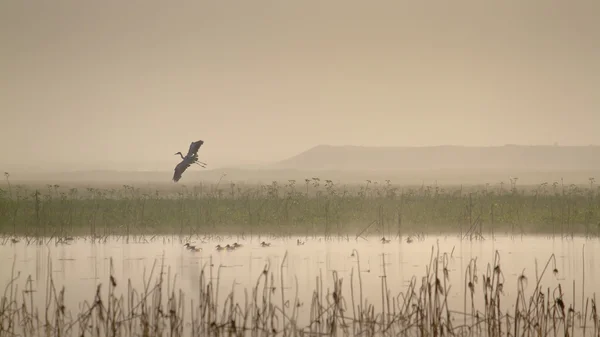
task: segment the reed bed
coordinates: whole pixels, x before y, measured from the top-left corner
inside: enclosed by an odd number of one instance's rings
[[[362,185],[336,185],[330,180],[323,181],[315,177],[301,182],[291,181],[264,185],[249,185],[230,183],[183,185],[160,189],[124,185],[120,188],[101,188],[97,187],[77,188],[55,185],[38,186],[11,185],[9,179],[0,190],[0,233],[16,235],[38,236],[164,234],[244,233],[248,234],[267,233],[280,236],[293,235],[354,235],[377,232],[389,235],[407,233],[459,233],[463,235],[525,234],[540,233],[556,236],[576,235],[598,236],[600,232],[600,191],[592,177],[587,185],[568,185],[563,182],[546,183],[535,186],[517,186],[516,179],[511,180],[510,185],[501,184],[465,187],[421,186],[397,186],[388,181],[378,183],[367,181]]]
[[[382,254],[381,299],[365,298],[363,294],[359,253],[353,250],[356,262],[347,281],[334,271],[316,279],[311,298],[298,299],[298,281],[289,293],[282,290],[291,286],[277,279],[269,263],[259,274],[253,287],[245,289],[242,298],[236,297],[233,290],[221,300],[218,267],[207,261],[198,279],[198,295],[188,299],[177,287],[177,278],[163,262],[155,261],[141,289],[135,289],[130,280],[123,282],[114,274],[111,261],[110,276],[77,308],[67,308],[64,300],[68,290],[54,283],[51,271],[46,278],[45,289],[35,289],[30,275],[23,281],[13,262],[11,279],[7,284],[0,300],[0,336],[248,336],[578,336],[596,336],[600,334],[595,294],[585,300],[584,312],[577,312],[573,296],[568,296],[560,283],[554,288],[544,287],[544,282],[558,274],[555,257],[551,254],[540,273],[536,262],[534,288],[527,290],[527,275],[522,274],[515,284],[505,284],[499,254],[481,269],[476,259],[472,259],[463,271],[465,284],[459,285],[464,295],[463,306],[453,307],[448,297],[451,289],[449,263],[451,257],[434,246],[424,275],[419,278],[414,276],[405,290],[391,289],[396,285],[386,277],[385,258]],[[510,288],[518,294],[507,301],[504,290]],[[43,305],[35,306],[39,299],[35,296],[43,296]],[[286,254],[280,268],[285,264]]]

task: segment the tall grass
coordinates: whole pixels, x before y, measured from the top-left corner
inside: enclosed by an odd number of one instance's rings
[[[585,311],[575,311],[574,297],[566,296],[562,284],[552,288],[542,286],[558,274],[555,258],[551,255],[540,273],[536,267],[534,287],[527,290],[527,277],[523,273],[514,284],[505,284],[499,254],[479,272],[477,260],[472,258],[464,272],[465,284],[450,284],[449,255],[432,246],[431,258],[421,278],[414,276],[403,291],[391,289],[386,276],[384,256],[380,299],[363,298],[359,253],[355,251],[356,263],[347,282],[334,271],[324,277],[317,277],[311,298],[303,300],[283,293],[283,277],[278,283],[268,263],[258,275],[254,286],[244,290],[244,296],[238,299],[233,291],[220,300],[218,272],[210,261],[205,264],[198,279],[198,295],[189,299],[176,285],[176,278],[164,264],[155,262],[141,289],[135,289],[130,280],[123,282],[115,276],[111,261],[110,276],[78,308],[66,307],[64,299],[69,290],[54,283],[50,267],[44,291],[34,289],[31,277],[26,278],[24,286],[20,287],[21,274],[15,273],[14,261],[11,277],[0,300],[0,336],[246,336],[472,336],[563,336],[586,335],[596,336],[600,333],[595,294],[586,300]],[[460,288],[466,298],[462,308],[449,298],[452,286]],[[506,288],[515,293],[509,302],[504,302]],[[36,296],[44,296],[43,306],[34,306]],[[297,280],[291,291],[299,292]],[[275,291],[280,286],[281,296]],[[75,294],[84,299],[84,294]]]
[[[458,233],[463,236],[503,233],[517,234],[542,233],[555,236],[581,234],[592,236],[600,234],[600,191],[591,178],[589,185],[577,186],[558,183],[519,187],[513,179],[509,187],[502,184],[473,187],[409,186],[395,186],[389,181],[382,183],[367,181],[362,185],[336,185],[330,180],[322,181],[316,177],[300,183],[293,181],[252,186],[232,183],[185,185],[161,189],[142,188],[125,185],[120,188],[73,188],[50,185],[45,186],[7,185],[0,192],[0,233],[7,234],[37,236],[89,235],[93,236],[172,233],[187,234],[218,233],[269,233],[279,235],[354,235],[378,232],[390,236],[411,232],[430,233]]]

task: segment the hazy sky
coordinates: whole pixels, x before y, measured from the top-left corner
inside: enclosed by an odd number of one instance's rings
[[[172,153],[186,150],[191,140],[204,139],[201,157],[213,167],[243,162],[279,160],[319,144],[420,146],[446,144],[468,145],[537,144],[600,144],[600,0],[404,1],[309,0],[283,1],[158,1],[138,0],[83,1],[75,0],[47,1],[4,0],[0,2],[0,130],[0,166],[28,165],[54,167],[78,161],[83,165],[110,165],[121,163],[170,169],[177,162]]]

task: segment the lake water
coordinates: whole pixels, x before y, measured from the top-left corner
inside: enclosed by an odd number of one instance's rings
[[[192,299],[196,305],[200,299],[200,279],[203,267],[207,277],[218,283],[218,296],[216,300],[221,306],[233,288],[234,300],[243,306],[246,300],[244,290],[248,291],[249,298],[266,264],[274,279],[270,301],[281,307],[281,280],[283,284],[285,300],[293,301],[285,307],[290,313],[296,293],[301,303],[297,308],[299,329],[309,325],[312,296],[318,285],[317,278],[322,278],[323,302],[327,301],[327,291],[334,291],[334,270],[342,284],[346,318],[354,316],[350,289],[352,271],[355,302],[354,309],[360,303],[357,256],[360,260],[363,299],[373,306],[374,314],[400,310],[401,293],[406,293],[411,281],[415,282],[417,294],[432,257],[440,256],[439,277],[443,284],[443,259],[448,271],[446,285],[451,285],[447,295],[448,309],[454,313],[453,325],[472,324],[477,319],[461,313],[471,313],[470,294],[465,303],[465,293],[469,294],[465,273],[472,260],[476,259],[477,282],[474,286],[474,305],[476,310],[486,311],[482,285],[485,274],[494,275],[494,259],[499,256],[498,282],[502,283],[501,307],[504,312],[513,313],[520,283],[524,288],[526,303],[536,285],[536,263],[539,276],[553,253],[555,258],[541,278],[541,289],[545,294],[549,288],[552,297],[559,297],[556,288],[560,282],[566,308],[573,303],[576,314],[591,314],[584,301],[600,291],[600,275],[596,258],[600,252],[599,239],[571,238],[566,239],[530,236],[518,237],[496,237],[483,240],[461,240],[454,236],[429,236],[409,242],[397,238],[384,245],[377,236],[364,239],[273,238],[227,237],[207,239],[191,238],[190,242],[204,249],[199,252],[192,252],[183,246],[185,239],[175,236],[126,241],[122,238],[109,238],[104,242],[92,243],[90,239],[77,238],[69,244],[27,244],[22,238],[18,243],[6,242],[0,249],[0,280],[5,287],[9,282],[14,262],[14,273],[21,273],[16,282],[20,291],[27,288],[26,279],[31,274],[34,305],[42,311],[46,302],[46,288],[49,274],[58,289],[65,287],[65,308],[74,316],[83,310],[81,305],[85,301],[93,304],[96,287],[102,283],[102,290],[105,297],[109,282],[111,261],[117,286],[115,292],[126,294],[128,278],[135,289],[142,289],[152,267],[156,263],[152,283],[156,279],[162,260],[165,267],[165,277],[170,276],[170,287],[183,290],[185,311],[189,314]],[[385,273],[392,304],[382,301],[382,277]],[[243,246],[232,251],[217,251],[214,246],[230,244],[239,242]],[[271,243],[271,247],[260,247],[261,240]],[[576,333],[580,333],[581,322],[576,321]],[[297,245],[297,239],[304,241],[304,245]],[[588,320],[588,334],[593,323]],[[527,281],[518,277],[523,273]],[[287,259],[281,265],[286,251]]]

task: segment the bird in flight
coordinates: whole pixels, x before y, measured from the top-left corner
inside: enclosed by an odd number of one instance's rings
[[[187,168],[194,164],[199,165],[205,169],[207,164],[199,161],[197,152],[203,144],[204,142],[203,140],[199,140],[191,143],[188,152],[185,158],[181,152],[174,153],[175,155],[179,154],[183,160],[174,168],[173,182],[177,182],[181,179],[182,175]]]

